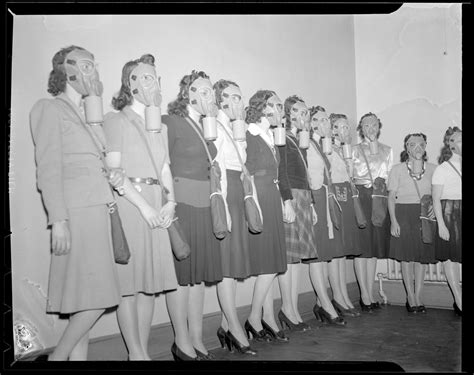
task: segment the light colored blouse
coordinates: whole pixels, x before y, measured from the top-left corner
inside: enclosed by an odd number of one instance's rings
[[[372,182],[368,170],[366,161],[362,152],[365,154],[370,167],[370,171],[374,180],[378,177],[385,179],[387,179],[390,171],[393,165],[393,152],[392,148],[379,142],[378,145],[378,153],[375,155],[370,155],[369,141],[365,140],[353,147],[353,175],[355,184],[359,185],[363,185],[368,188],[372,187]]]
[[[443,190],[440,199],[462,200],[462,182],[461,178],[447,161],[443,162],[443,163],[436,167],[432,177],[432,185],[443,185]],[[461,159],[459,155],[453,154],[449,161],[454,165],[462,176],[461,165]]]
[[[242,166],[237,154],[237,152],[232,141],[220,125],[224,126],[230,136],[233,136],[230,120],[226,114],[220,109],[217,118],[218,122],[217,127],[217,137],[214,142],[217,149],[218,150],[217,159],[222,169],[227,169],[239,171],[242,171]],[[246,148],[247,146],[246,141],[235,141],[244,165],[246,161]]]
[[[396,196],[396,203],[401,204],[416,204],[420,202],[420,199],[417,192],[414,180],[409,174],[406,163],[404,162],[393,166],[389,174],[387,186],[387,190],[395,192]],[[422,178],[416,181],[421,196],[427,194],[431,195],[431,184],[432,176],[436,167],[434,164],[425,162],[425,172]]]

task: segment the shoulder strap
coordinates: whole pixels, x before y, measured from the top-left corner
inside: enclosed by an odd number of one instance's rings
[[[213,164],[213,160],[210,154],[209,148],[207,146],[206,142],[203,137],[201,133],[197,127],[193,120],[188,117],[185,117],[185,118],[187,122],[196,133],[199,137],[203,145],[208,157],[209,161],[211,165]]]
[[[310,139],[310,143],[316,150],[319,153],[323,160],[325,171],[326,176],[327,178],[328,186],[332,186],[332,181],[330,169],[330,165],[329,161],[327,157],[321,149],[314,139]]]
[[[364,159],[367,166],[369,175],[371,180],[372,185],[373,187],[374,181],[371,172],[369,163],[366,155],[363,149],[360,144],[358,145],[357,145],[360,149]]]
[[[454,169],[461,179],[462,181],[462,176],[460,172],[457,169],[451,162],[451,161],[448,160],[447,163]]]
[[[224,131],[227,136],[232,143],[234,147],[238,157],[240,163],[242,168],[243,173],[249,176],[249,173],[245,165],[238,149],[237,145],[235,141],[229,133],[225,126],[218,120],[217,121],[217,122]]]

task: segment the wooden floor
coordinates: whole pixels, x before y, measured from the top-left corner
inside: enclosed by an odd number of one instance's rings
[[[452,310],[428,309],[426,314],[408,314],[404,306],[394,306],[388,305],[372,314],[363,313],[360,317],[348,318],[346,327],[338,327],[320,323],[313,318],[306,322],[313,328],[306,332],[286,332],[290,339],[289,343],[250,343],[258,352],[257,356],[241,355],[219,347],[210,351],[221,361],[381,361],[393,362],[408,372],[461,372],[461,319],[455,316]],[[154,358],[156,360],[172,360],[171,354]]]

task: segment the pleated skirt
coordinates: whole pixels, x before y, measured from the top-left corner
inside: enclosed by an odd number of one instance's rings
[[[438,231],[436,231],[435,242],[435,256],[437,260],[443,261],[450,260],[454,262],[462,263],[462,200],[441,200],[441,203],[444,221],[449,231],[450,237],[448,242],[439,237]]]
[[[68,209],[68,221],[71,237],[70,253],[60,256],[52,254],[49,279],[48,291],[47,312],[52,312],[64,314],[69,314],[81,311],[107,308],[119,305],[121,298],[119,280],[114,260],[110,227],[110,219],[108,208],[105,204],[89,207]]]
[[[391,236],[390,245],[389,257],[398,261],[417,262],[427,264],[432,263],[436,263],[434,244],[426,244],[422,242],[420,212],[420,204],[395,204],[395,214],[400,227],[400,237]]]

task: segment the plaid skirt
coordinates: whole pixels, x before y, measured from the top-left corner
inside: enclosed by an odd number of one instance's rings
[[[304,259],[314,259],[318,257],[316,247],[315,232],[316,234],[315,228],[312,223],[312,211],[310,206],[312,202],[311,191],[300,189],[291,189],[293,197],[292,203],[296,216],[294,223],[284,223],[286,245],[287,261],[288,264],[301,262]]]
[[[449,231],[450,237],[448,242],[440,238],[437,229],[435,237],[435,256],[437,260],[443,261],[450,260],[454,262],[462,263],[462,200],[442,200],[441,201],[443,216],[445,224]]]

